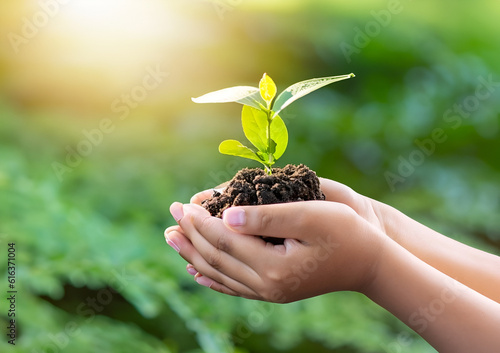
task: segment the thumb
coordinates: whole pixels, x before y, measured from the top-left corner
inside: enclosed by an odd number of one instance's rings
[[[325,196],[327,201],[340,202],[352,207],[356,204],[360,195],[353,190],[349,187],[341,183],[328,179],[323,178],[319,178],[322,191]]]
[[[282,238],[292,238],[299,239],[304,237],[304,227],[313,222],[316,216],[312,214],[324,213],[325,201],[305,201],[303,202],[297,202],[278,204],[251,206],[245,206],[231,207],[225,210],[222,217],[224,224],[235,231],[246,234]]]

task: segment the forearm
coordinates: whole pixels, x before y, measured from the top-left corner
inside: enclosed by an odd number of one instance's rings
[[[393,208],[384,204],[378,203],[377,207],[383,219],[386,233],[395,241],[414,255],[431,266],[471,288],[500,303],[500,257],[482,251],[468,246],[445,236],[419,223]]]
[[[372,300],[392,313],[418,333],[440,352],[451,352],[455,353],[466,352],[492,352],[497,350],[500,345],[500,337],[497,332],[500,325],[500,305],[446,275],[420,260],[392,241],[382,255],[377,272],[377,276],[365,293]]]

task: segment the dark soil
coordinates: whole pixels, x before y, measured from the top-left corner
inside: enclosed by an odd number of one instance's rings
[[[214,190],[212,197],[202,202],[202,206],[208,210],[212,216],[222,218],[222,214],[224,210],[232,206],[255,205],[282,203],[299,201],[318,200],[324,200],[325,197],[320,188],[319,180],[314,171],[311,170],[306,166],[302,164],[298,166],[292,165],[288,165],[283,168],[272,168],[272,175],[268,175],[263,169],[251,169],[245,168],[239,171],[229,183],[222,193]],[[265,239],[274,243],[270,238]]]

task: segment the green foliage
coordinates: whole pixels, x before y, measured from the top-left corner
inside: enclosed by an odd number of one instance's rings
[[[287,88],[276,98],[277,88],[274,82],[265,72],[259,83],[259,88],[243,86],[232,87],[208,93],[200,97],[191,99],[197,103],[217,103],[236,102],[244,105],[242,112],[242,125],[246,138],[256,147],[256,152],[236,140],[225,140],[219,146],[219,152],[224,154],[237,156],[257,161],[263,164],[267,173],[271,175],[271,167],[282,155],[286,149],[288,142],[288,132],[282,119],[278,114],[293,102],[302,97],[320,88],[335,82],[353,77],[354,74],[311,79],[293,84]]]

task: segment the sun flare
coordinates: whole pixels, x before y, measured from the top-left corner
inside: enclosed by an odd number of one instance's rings
[[[76,0],[72,1],[49,0],[40,2],[24,1],[22,26],[13,27],[13,38],[18,40],[10,45],[16,50],[11,50],[11,73],[16,76],[16,89],[25,96],[37,96],[36,100],[47,100],[83,97],[88,101],[97,100],[108,100],[139,79],[148,66],[163,64],[168,61],[176,40],[176,22],[182,20],[180,15],[165,2],[158,0],[144,0],[140,1],[124,0]],[[18,17],[16,23],[21,23]]]

